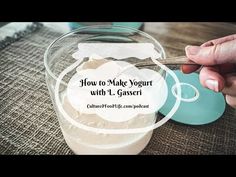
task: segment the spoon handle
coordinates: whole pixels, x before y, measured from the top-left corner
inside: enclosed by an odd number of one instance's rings
[[[185,56],[180,56],[178,57],[174,57],[163,59],[158,60],[158,62],[162,63],[160,64],[169,65],[184,65],[182,64],[189,65],[197,65],[196,63],[190,60]],[[141,63],[137,63],[136,66],[155,66],[156,64],[152,62],[139,62]]]

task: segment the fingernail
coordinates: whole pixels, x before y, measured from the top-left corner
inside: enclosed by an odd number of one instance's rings
[[[209,79],[210,80],[206,80],[205,85],[206,83],[207,88],[212,90],[216,92],[219,92],[219,86],[218,81]]]
[[[186,48],[185,49],[188,55],[197,55],[200,50],[200,47],[198,46],[186,46]]]

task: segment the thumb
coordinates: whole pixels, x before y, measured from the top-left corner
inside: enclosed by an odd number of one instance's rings
[[[201,46],[187,46],[185,49],[187,57],[191,60],[198,64],[203,65],[214,65],[226,63],[236,63],[236,40],[232,40],[224,43],[218,44],[211,46],[205,46],[207,47]]]

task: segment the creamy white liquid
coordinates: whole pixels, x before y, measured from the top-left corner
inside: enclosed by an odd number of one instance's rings
[[[63,134],[66,141],[70,148],[77,154],[137,154],[143,150],[148,143],[152,135],[152,131],[147,133],[137,134],[125,134],[119,135],[109,134],[105,134],[90,132],[79,128],[71,124],[64,119],[61,124]],[[119,128],[134,128],[143,127],[152,124],[155,120],[155,114],[143,115],[139,115],[131,120],[121,123],[117,123],[109,122],[105,120],[94,114],[81,114],[75,110],[73,108],[68,101],[65,94],[63,100],[63,107],[68,114],[73,118],[79,122],[91,127],[112,129]]]
[[[113,134],[105,134],[90,132],[77,127],[69,122],[61,115],[59,115],[60,123],[65,140],[70,148],[72,149],[75,154],[138,154],[143,150],[150,140],[152,133],[152,131],[146,133],[132,134],[123,134],[119,135]],[[65,90],[61,95],[62,103],[64,109],[70,117],[79,122],[85,125],[98,128],[113,129],[121,129],[138,128],[145,127],[154,123],[156,119],[155,118],[155,113],[142,115],[138,115],[132,119],[128,121],[122,122],[113,122],[105,120],[95,114],[83,114],[74,109],[71,105],[67,97]],[[90,61],[82,65],[82,69],[89,68],[95,68],[105,62],[101,60],[100,62],[96,61]]]

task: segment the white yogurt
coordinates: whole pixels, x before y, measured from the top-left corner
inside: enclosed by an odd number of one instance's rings
[[[106,134],[90,132],[77,127],[69,122],[61,115],[59,115],[60,123],[65,140],[70,148],[72,149],[75,154],[137,154],[141,152],[146,146],[150,140],[152,135],[152,131],[144,133],[134,134],[123,134],[119,135],[113,134]],[[156,119],[155,113],[147,114],[139,114],[130,120],[123,122],[114,122],[108,121],[102,118],[95,114],[87,114],[81,113],[75,109],[74,109],[66,95],[66,91],[61,95],[63,108],[71,118],[85,125],[97,128],[112,129],[119,129],[138,128],[145,127],[154,123]],[[105,62],[101,60],[100,62],[91,60],[90,61],[81,66],[80,69],[91,68],[95,68],[104,63]]]
[[[77,154],[136,154],[142,151],[150,140],[153,131],[147,133],[137,134],[125,134],[119,135],[105,134],[90,132],[86,131],[75,126],[65,121],[62,125],[62,131],[65,139],[70,148]],[[63,103],[63,106],[67,113],[76,120],[88,126],[99,128],[128,128],[141,127],[145,125],[151,124],[155,119],[155,114],[145,115],[140,115],[129,121],[120,123],[114,123],[106,121],[98,116],[94,114],[81,114],[72,108],[70,104],[67,100],[65,95]]]

